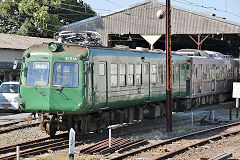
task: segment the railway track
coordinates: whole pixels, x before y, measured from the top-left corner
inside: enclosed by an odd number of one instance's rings
[[[15,153],[17,145],[18,146],[20,146],[20,156],[21,158],[26,157],[31,155],[32,156],[42,154],[47,152],[50,150],[54,151],[56,150],[68,148],[69,141],[68,138],[68,134],[61,134],[59,135],[58,135],[54,138],[46,137],[48,138],[42,138],[31,141],[10,146],[0,148],[0,159],[3,160],[8,160],[15,159],[16,157],[16,153]],[[75,145],[77,146],[83,144],[83,141],[76,141]]]
[[[233,123],[209,129],[208,129],[201,131],[188,134],[178,137],[173,138],[156,144],[133,151],[123,154],[120,155],[116,157],[112,158],[112,160],[117,160],[121,159],[128,158],[137,154],[148,151],[149,150],[159,148],[159,150],[165,150],[166,145],[169,145],[175,142],[188,138],[195,136],[200,136],[198,135],[204,134],[209,132],[227,128],[230,127],[240,125],[240,122],[235,122],[237,123]],[[160,156],[155,158],[156,159],[165,159],[170,158],[177,154],[181,153],[193,147],[203,145],[212,141],[218,140],[224,137],[226,137],[240,133],[240,130],[236,131],[218,135],[205,139],[202,140],[198,142],[178,149],[171,152],[166,153]]]
[[[23,129],[25,128],[38,126],[40,124],[39,122],[35,123],[29,124],[15,125],[22,122],[28,122],[26,121],[18,121],[20,122],[16,122],[9,124],[5,124],[0,126],[0,133],[1,134],[16,130]],[[4,127],[8,127],[10,128],[5,128]],[[1,129],[2,128],[4,128],[5,129]]]

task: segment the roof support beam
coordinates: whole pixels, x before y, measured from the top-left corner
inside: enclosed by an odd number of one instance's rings
[[[201,40],[201,36],[199,33],[198,37],[198,41],[196,41],[190,34],[189,36],[197,45],[198,46],[197,49],[200,50],[201,48],[202,43],[211,35],[209,34]]]

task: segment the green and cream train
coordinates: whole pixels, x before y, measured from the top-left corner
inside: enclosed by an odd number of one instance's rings
[[[29,48],[24,52],[20,77],[19,100],[20,107],[24,110],[30,112],[41,114],[41,128],[46,131],[51,136],[55,135],[57,130],[68,130],[71,128],[80,133],[86,133],[92,131],[98,131],[112,124],[133,122],[135,120],[140,120],[144,117],[153,118],[163,115],[165,112],[166,87],[165,74],[165,53],[144,52],[133,50],[126,50],[83,46],[68,44],[51,43],[35,45]],[[216,58],[197,56],[184,56],[180,54],[172,54],[172,87],[173,109],[176,110],[189,108],[196,105],[207,103],[212,103],[221,101],[225,99],[226,95],[231,89],[232,82],[236,77],[236,63],[230,59]]]

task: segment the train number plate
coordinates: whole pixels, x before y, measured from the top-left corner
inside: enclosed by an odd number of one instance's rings
[[[8,110],[8,106],[3,106],[3,110]]]

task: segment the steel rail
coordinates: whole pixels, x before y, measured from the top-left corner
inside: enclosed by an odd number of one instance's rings
[[[7,129],[1,130],[0,129],[0,134],[6,133],[12,131],[20,129],[23,129],[29,127],[34,127],[39,125],[41,123],[37,122],[39,123],[26,124],[19,126],[12,127]]]
[[[2,154],[6,154],[12,152],[14,152],[15,151],[17,146],[20,146],[22,148],[26,147],[30,147],[32,145],[37,144],[42,142],[47,141],[51,139],[50,137],[44,137],[46,138],[41,138],[30,141],[25,142],[23,143],[19,143],[14,145],[3,147],[0,148],[0,155]],[[55,140],[56,138],[60,139],[62,137],[67,137],[68,134],[67,134],[63,133],[65,134],[60,134],[55,136]]]
[[[136,150],[113,158],[110,159],[115,160],[117,160],[125,158],[129,156],[132,156],[137,154],[148,150],[151,149],[164,145],[169,144],[176,141],[186,138],[193,136],[198,135],[209,132],[210,131],[212,131],[225,128],[234,126],[239,125],[240,125],[240,122],[237,122],[229,124],[216,127],[200,131],[192,133],[177,137],[167,140],[164,141],[147,147],[145,147],[141,149]]]
[[[193,147],[205,145],[206,144],[211,142],[209,141],[214,141],[222,139],[224,137],[226,137],[238,134],[239,132],[240,134],[240,130],[236,131],[233,131],[229,133],[222,134],[211,137],[204,140],[201,140],[201,141],[190,145],[177,150],[169,153],[163,156],[158,156],[160,157],[155,158],[155,160],[161,160],[173,157],[174,156],[177,154],[183,153],[185,151],[190,149],[188,148],[192,148]]]
[[[22,121],[11,122],[11,123],[2,124],[1,123],[0,128],[6,127],[20,123],[24,122],[28,122],[28,120],[20,120]]]
[[[30,141],[25,143],[12,146],[13,147],[9,146],[10,147],[9,150],[6,146],[5,149],[2,151],[1,152],[1,154],[5,154],[8,153],[7,155],[1,156],[0,159],[14,159],[16,158],[16,154],[15,153],[9,154],[9,151],[10,152],[14,152],[16,148],[16,146],[20,146],[21,151],[20,152],[20,157],[32,156],[37,155],[48,152],[50,150],[55,150],[64,149],[68,147],[69,140],[68,139],[67,134],[60,134],[62,135],[57,135],[57,138],[53,139],[50,139],[50,137],[38,139],[34,141]],[[80,141],[75,143],[76,146],[85,143],[82,141]],[[1,147],[0,149],[1,150]]]
[[[30,155],[32,156],[42,154],[48,152],[48,150],[57,150],[61,149],[68,148],[69,144],[68,145],[69,141],[70,140],[62,140],[58,142],[56,142],[50,141],[50,142],[42,146],[38,147],[37,146],[31,149],[21,151],[20,154],[21,159],[23,157],[30,156]],[[0,159],[4,159],[2,160],[8,159],[6,160],[14,159],[16,158],[16,154],[12,154],[4,157],[0,157]],[[79,141],[81,142],[76,142],[75,144],[76,146],[80,145],[84,143],[83,141]]]

